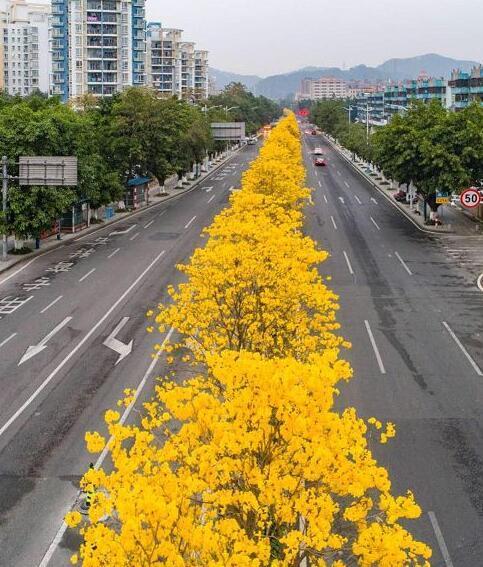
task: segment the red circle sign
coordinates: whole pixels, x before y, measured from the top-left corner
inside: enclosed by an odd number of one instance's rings
[[[466,190],[460,195],[460,199],[461,205],[467,208],[474,208],[478,206],[482,200],[479,191],[471,188]]]

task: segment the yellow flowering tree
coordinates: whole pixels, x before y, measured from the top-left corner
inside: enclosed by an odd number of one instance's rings
[[[173,376],[161,380],[138,425],[122,425],[118,412],[108,411],[105,417],[112,440],[109,449],[111,460],[108,470],[88,470],[82,481],[83,489],[94,494],[87,522],[83,522],[80,558],[86,567],[109,566],[136,567],[153,566],[296,567],[308,560],[310,565],[380,567],[428,566],[431,552],[426,545],[415,540],[399,520],[418,518],[421,512],[411,493],[394,497],[387,471],[374,460],[367,438],[384,443],[395,435],[394,425],[360,419],[352,407],[340,413],[333,408],[341,383],[353,377],[349,364],[340,358],[340,349],[348,344],[338,335],[337,298],[316,269],[327,257],[302,231],[302,208],[310,194],[304,187],[300,139],[294,115],[288,114],[273,132],[243,180],[242,190],[233,194],[230,207],[217,217],[207,232],[207,246],[196,251],[188,264],[180,267],[187,281],[171,291],[172,304],[161,306],[155,320],[161,331],[172,325],[182,337],[178,345],[169,345],[170,356],[184,356],[187,347],[194,362],[181,368],[177,382]],[[106,441],[97,433],[88,433],[86,439],[90,451],[102,452]],[[70,526],[79,525],[82,517],[74,511],[66,518]]]

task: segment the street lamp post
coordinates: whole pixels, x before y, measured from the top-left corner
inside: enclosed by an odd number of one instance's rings
[[[8,187],[8,176],[7,167],[8,161],[6,156],[2,156],[2,206],[4,227],[3,240],[2,260],[6,262],[8,253],[7,219],[7,209]]]

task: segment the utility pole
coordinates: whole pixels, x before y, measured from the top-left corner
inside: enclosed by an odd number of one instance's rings
[[[366,140],[368,146],[369,144],[369,106],[370,105],[366,104]]]
[[[3,239],[2,261],[6,262],[7,260],[8,249],[7,232],[7,209],[8,187],[8,173],[7,168],[8,160],[6,156],[2,156],[2,203],[3,219],[5,226],[4,230]]]

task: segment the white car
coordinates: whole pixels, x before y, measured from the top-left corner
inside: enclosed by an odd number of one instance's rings
[[[314,150],[313,154],[318,156],[323,155],[323,151],[322,148],[318,147],[317,146]]]

